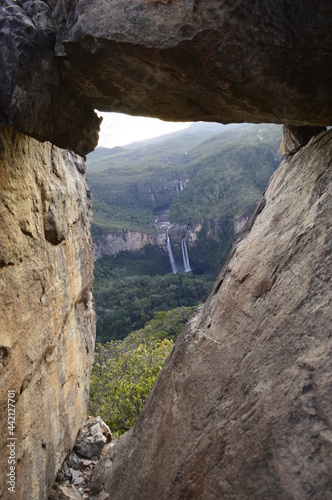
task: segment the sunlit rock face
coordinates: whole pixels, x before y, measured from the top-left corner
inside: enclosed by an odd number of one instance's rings
[[[81,157],[47,143],[42,144],[9,128],[0,130],[0,293],[0,376],[1,380],[0,399],[0,419],[3,425],[0,441],[1,452],[0,467],[0,498],[11,498],[6,481],[8,470],[7,393],[8,388],[15,392],[16,408],[16,498],[46,499],[46,493],[64,459],[72,447],[85,416],[87,404],[90,372],[94,348],[95,324],[92,299],[93,267],[93,248],[90,234],[91,212],[91,195],[85,180],[85,166]]]
[[[332,479],[332,366],[331,355],[332,293],[330,279],[332,260],[332,131],[321,134],[291,158],[284,161],[273,176],[255,214],[248,222],[242,237],[235,245],[205,305],[200,309],[180,336],[135,427],[123,436],[101,462],[95,474],[93,495],[104,499],[108,493],[113,500],[178,499],[202,499],[331,498]]]

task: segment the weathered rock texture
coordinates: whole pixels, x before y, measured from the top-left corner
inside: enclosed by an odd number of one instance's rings
[[[332,329],[332,294],[330,277],[332,262],[332,131],[320,135],[290,160],[285,160],[273,177],[253,220],[249,221],[243,237],[235,246],[208,300],[180,336],[135,427],[121,438],[100,463],[94,479],[94,494],[107,492],[112,500],[195,499],[287,499],[332,498]]]
[[[0,124],[10,123],[18,130],[43,141],[49,140],[63,148],[68,147],[83,155],[94,148],[98,139],[99,120],[90,106],[86,104],[69,91],[61,75],[60,62],[56,58],[54,52],[57,28],[52,19],[52,1],[46,2],[39,0],[2,0],[0,10]]]
[[[42,144],[9,128],[1,130],[0,141],[0,334],[0,376],[1,380],[0,405],[1,437],[0,498],[11,498],[6,482],[8,470],[7,389],[15,390],[16,398],[16,498],[43,499],[61,464],[72,447],[85,416],[91,363],[93,358],[95,326],[92,299],[93,265],[93,251],[90,233],[91,211],[91,200],[84,176],[85,166],[83,160],[74,154],[57,148],[48,143]]]
[[[329,284],[331,261],[331,134],[325,134],[299,152],[290,162],[285,161],[266,193],[266,205],[247,237],[237,245],[209,301],[179,341],[136,428],[125,436],[100,468],[95,484],[111,493],[112,499],[237,498],[331,498],[331,343],[331,292]],[[85,154],[97,144],[99,120],[92,109],[126,112],[176,120],[276,122],[296,126],[320,126],[332,124],[332,4],[330,0],[223,0],[161,0],[157,1],[135,0],[2,0],[0,10],[0,122],[32,137]],[[17,481],[17,498],[42,498],[83,422],[93,344],[94,321],[91,296],[92,266],[89,193],[84,182],[82,160],[47,143],[42,145],[8,128],[0,136],[0,189],[1,231],[0,254],[1,422],[7,422],[7,388],[16,391]],[[1,434],[1,497],[6,497],[6,427]]]
[[[301,127],[285,126],[285,124],[282,128],[282,141],[279,151],[281,155],[286,156],[291,156],[297,152],[312,139],[312,138],[327,129],[324,127]]]
[[[124,229],[125,230],[114,232],[106,233],[95,238],[94,245],[94,252],[96,260],[104,255],[116,255],[122,251],[129,251],[138,252],[144,249],[145,245],[153,245],[165,248],[166,253],[166,232],[151,233],[142,233],[137,231]]]
[[[74,0],[67,3],[67,18],[62,32],[57,39],[57,53],[64,57],[64,78],[67,84],[79,94],[84,101],[101,110],[118,111],[178,120],[197,120],[229,122],[262,122],[289,123],[295,125],[326,125],[332,123],[332,98],[331,94],[332,76],[331,29],[332,7],[330,0],[309,2],[281,0],[232,0],[222,1],[180,0],[160,1],[130,0],[124,1],[95,0],[92,5],[90,0]]]
[[[181,0],[148,1],[144,0],[93,0],[3,0],[0,10],[0,121],[42,141],[48,140],[61,147],[68,147],[80,154],[88,153],[97,143],[99,120],[92,110],[116,111],[139,115],[155,116],[169,120],[197,120],[229,122],[274,122],[298,126],[313,125],[330,125],[332,121],[332,53],[331,0],[293,0],[227,0],[223,1]]]

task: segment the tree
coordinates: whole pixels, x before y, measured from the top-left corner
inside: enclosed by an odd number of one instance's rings
[[[138,331],[130,335],[122,341],[112,341],[105,344],[97,344],[95,359],[91,376],[89,410],[90,414],[100,415],[109,426],[115,436],[119,436],[134,425],[150,393],[160,371],[173,346],[173,341],[166,338],[162,340]]]

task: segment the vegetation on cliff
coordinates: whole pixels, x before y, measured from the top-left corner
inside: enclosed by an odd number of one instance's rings
[[[145,328],[132,333],[123,340],[116,340],[103,344],[97,343],[94,363],[91,376],[89,412],[94,415],[100,415],[110,427],[114,435],[118,436],[133,426],[139,415],[161,369],[173,346],[173,342],[182,328],[194,311],[195,307],[187,308],[181,307],[167,312],[157,312],[152,320],[146,324]]]
[[[215,125],[209,125],[204,133],[204,125],[196,124],[189,131],[175,134],[169,140],[138,146],[133,149],[97,150],[88,160],[88,176],[94,199],[94,238],[103,233],[125,228],[140,231],[155,231],[153,209],[164,204],[170,204],[169,219],[193,227],[199,224],[202,228],[194,245],[190,249],[190,256],[197,262],[204,262],[205,273],[208,269],[214,274],[171,273],[168,256],[150,245],[142,252],[121,252],[116,256],[104,256],[95,262],[95,296],[97,316],[97,345],[91,381],[89,412],[101,415],[116,435],[120,435],[134,425],[180,330],[187,321],[197,305],[205,300],[234,239],[234,220],[239,215],[249,216],[280,159],[277,152],[280,139],[279,127],[243,125],[228,129]]]
[[[236,216],[250,214],[265,188],[271,175],[280,162],[278,151],[280,140],[280,128],[273,125],[243,125],[245,126],[217,134],[199,144],[186,155],[190,179],[183,190],[174,194],[170,208],[170,217],[171,221],[193,225],[205,220],[209,220],[225,216],[233,223]]]
[[[155,230],[153,208],[170,203],[169,217],[171,221],[201,227],[196,240],[189,248],[190,261],[194,263],[194,273],[209,273],[209,276],[181,275],[161,276],[170,272],[169,260],[166,252],[149,245],[141,253],[122,252],[115,257],[104,256],[96,262],[95,300],[98,319],[97,330],[97,339],[102,342],[123,338],[133,330],[140,328],[159,310],[168,310],[178,306],[192,306],[204,301],[215,277],[221,267],[234,240],[234,221],[237,216],[250,214],[264,189],[279,160],[278,147],[280,140],[280,128],[273,125],[240,125],[227,127],[217,124],[196,123],[186,130],[158,139],[111,150],[99,148],[88,157],[88,179],[93,194],[94,208],[93,234],[95,239],[101,234],[124,228],[151,232]]]

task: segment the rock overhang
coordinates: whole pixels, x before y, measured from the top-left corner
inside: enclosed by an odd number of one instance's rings
[[[3,56],[0,60],[2,96],[0,106],[2,121],[11,123],[19,130],[40,140],[48,140],[61,147],[67,147],[84,156],[97,144],[100,121],[93,110],[122,112],[133,115],[152,116],[171,121],[264,122],[282,123],[297,126],[321,126],[332,124],[332,29],[332,4],[327,0],[316,2],[293,1],[233,0],[219,1],[181,0],[149,2],[141,0],[114,1],[62,0],[6,0],[0,10],[0,41]]]

